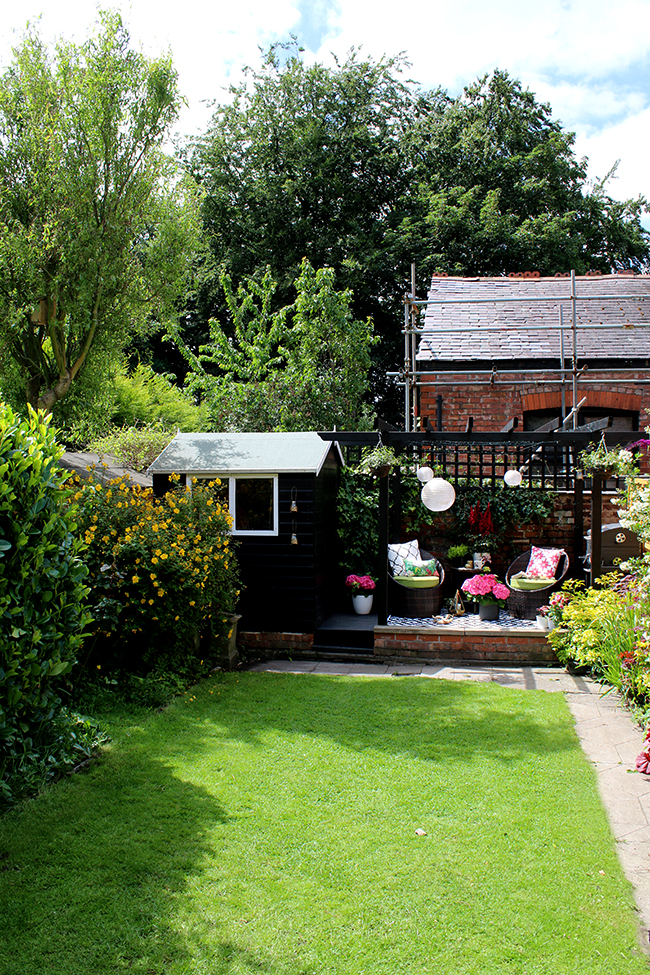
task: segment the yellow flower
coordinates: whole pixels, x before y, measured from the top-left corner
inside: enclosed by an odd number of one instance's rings
[[[135,574],[132,578],[132,582],[135,584],[139,582],[139,577],[136,575]]]
[[[153,564],[157,564],[159,559],[154,556],[151,561],[152,561]]]
[[[161,558],[162,560],[166,560],[168,557],[167,553],[162,553]]]
[[[191,606],[195,606],[195,601],[190,601],[189,604]]]
[[[153,582],[154,579],[155,581],[157,577],[155,573],[150,573],[150,578]]]
[[[149,605],[153,605],[154,601],[153,599],[149,599],[149,601],[148,599]]]

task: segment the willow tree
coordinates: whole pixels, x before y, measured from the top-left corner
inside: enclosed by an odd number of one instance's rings
[[[24,398],[33,406],[49,410],[68,393],[84,371],[118,353],[136,335],[174,315],[186,288],[190,249],[198,231],[193,193],[160,149],[178,113],[180,102],[176,75],[169,56],[149,59],[130,48],[129,36],[117,14],[103,12],[96,33],[81,45],[61,42],[50,52],[32,29],[13,52],[13,62],[0,80],[0,343],[4,373],[20,374]]]

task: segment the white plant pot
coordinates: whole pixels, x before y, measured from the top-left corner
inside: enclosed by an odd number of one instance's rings
[[[536,620],[538,627],[543,630],[548,630],[548,619],[544,616],[537,615]]]
[[[373,601],[373,594],[366,595],[360,594],[352,595],[352,602],[355,613],[362,615],[366,615],[371,612]]]

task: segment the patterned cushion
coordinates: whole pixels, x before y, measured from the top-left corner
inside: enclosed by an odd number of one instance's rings
[[[530,579],[554,577],[561,557],[565,554],[564,549],[543,549],[532,546],[530,557],[526,572],[526,576]]]
[[[438,575],[437,562],[433,559],[427,561],[404,559],[405,575],[417,577],[424,576],[431,576]]]
[[[404,563],[406,559],[413,561],[420,561],[420,553],[417,539],[408,542],[388,545],[388,559],[390,568],[393,576],[404,575],[406,574]]]

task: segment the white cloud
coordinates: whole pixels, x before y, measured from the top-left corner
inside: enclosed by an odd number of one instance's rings
[[[650,107],[642,112],[602,131],[593,135],[579,135],[576,140],[577,155],[589,157],[589,172],[592,179],[604,177],[618,159],[621,159],[615,177],[606,187],[607,192],[616,199],[635,197],[640,193],[650,198],[650,182],[648,174],[647,160],[650,154]]]
[[[478,76],[497,67],[507,70],[553,107],[554,115],[565,127],[577,132],[577,152],[589,155],[593,175],[603,175],[620,156],[619,177],[611,186],[612,195],[629,196],[642,192],[650,197],[650,175],[646,171],[650,91],[650,0],[548,0],[525,6],[518,0],[459,0],[453,5],[444,0],[372,0],[247,0],[246,4],[167,0],[107,0],[107,6],[120,7],[135,44],[151,55],[171,47],[182,90],[190,105],[179,120],[182,133],[203,130],[211,113],[201,100],[225,98],[224,87],[240,78],[243,64],[259,65],[259,49],[307,24],[313,36],[329,34],[317,55],[327,61],[330,50],[342,57],[352,45],[377,58],[405,51],[412,64],[409,74],[425,87],[442,86],[455,93]],[[0,12],[0,65],[9,63],[11,46],[29,18],[35,19],[42,9],[41,32],[47,40],[59,35],[81,42],[97,18],[96,0],[23,0],[23,5],[4,3]]]

